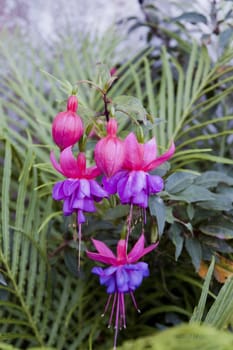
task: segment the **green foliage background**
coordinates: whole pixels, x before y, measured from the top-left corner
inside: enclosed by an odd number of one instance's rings
[[[90,272],[92,265],[85,257],[84,251],[91,236],[99,237],[114,246],[124,226],[128,208],[119,206],[116,198],[111,204],[105,200],[84,228],[83,256],[81,273],[77,274],[77,247],[72,240],[72,218],[63,220],[60,204],[52,202],[51,195],[52,185],[60,178],[54,172],[49,162],[49,153],[53,146],[50,133],[51,123],[57,112],[63,108],[65,100],[73,84],[82,79],[91,79],[99,84],[109,78],[104,68],[96,69],[96,62],[103,62],[110,67],[118,64],[119,79],[114,83],[109,93],[119,124],[120,135],[124,136],[128,130],[142,131],[147,139],[155,134],[161,154],[173,138],[178,148],[169,168],[157,169],[166,176],[166,186],[159,203],[154,197],[150,204],[150,217],[148,221],[148,239],[161,238],[159,250],[150,257],[151,275],[137,292],[136,296],[143,312],[139,317],[128,302],[127,309],[128,329],[119,335],[119,349],[213,349],[232,349],[233,335],[222,330],[230,324],[233,309],[232,298],[232,281],[228,280],[222,289],[212,281],[212,293],[209,289],[214,263],[210,267],[204,286],[196,273],[202,260],[210,261],[213,254],[220,253],[231,254],[233,233],[233,203],[232,149],[227,136],[232,134],[232,111],[229,101],[232,97],[232,51],[227,49],[214,65],[205,47],[200,47],[196,43],[190,44],[182,62],[164,47],[157,61],[153,57],[152,48],[148,48],[123,64],[111,59],[116,56],[117,41],[108,35],[100,40],[91,40],[87,37],[79,37],[78,44],[71,39],[62,39],[49,59],[46,52],[37,52],[17,38],[9,39],[6,32],[1,41],[1,59],[4,69],[1,73],[0,94],[1,141],[0,158],[2,165],[0,172],[1,179],[0,294],[0,349],[111,349],[113,330],[106,329],[106,322],[100,318],[106,297],[104,292]],[[94,115],[103,109],[101,98],[96,91],[84,84],[79,84],[78,91],[80,105],[79,111],[88,126],[97,125]],[[210,228],[209,218],[221,218],[221,225]],[[93,142],[88,141],[89,162],[91,162]],[[136,239],[140,227],[135,220],[135,230],[131,239]],[[41,68],[57,78],[57,81],[42,72]],[[178,326],[182,321],[187,323],[191,319],[192,323]],[[98,132],[104,133],[100,124]]]

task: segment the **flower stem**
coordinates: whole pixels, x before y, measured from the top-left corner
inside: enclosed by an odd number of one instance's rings
[[[131,232],[131,225],[133,213],[133,204],[131,204],[130,207],[129,216],[128,214],[127,223],[127,229],[126,244],[126,254],[127,256],[128,244],[129,236]]]

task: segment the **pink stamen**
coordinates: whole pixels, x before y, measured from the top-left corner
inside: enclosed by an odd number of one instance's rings
[[[140,313],[141,313],[140,309],[138,308],[136,300],[132,291],[130,291],[130,293],[134,306],[139,314]]]
[[[81,224],[78,224],[78,229],[79,227],[78,234],[78,271],[80,271],[80,267],[81,255],[81,245],[82,233],[81,228],[82,228]]]
[[[104,317],[108,309],[112,296],[112,294],[110,294],[107,300],[104,310],[103,315],[102,313],[101,317]]]
[[[111,327],[113,315],[114,313],[116,301],[117,295],[117,293],[114,293],[114,298],[112,306],[112,308],[109,320],[108,327],[109,329]]]
[[[114,347],[113,349],[115,350],[116,348],[117,339],[118,333],[119,319],[120,303],[120,294],[122,293],[116,293],[117,295],[117,307],[116,312],[115,327],[114,343]]]
[[[123,327],[126,328],[126,319],[125,306],[124,297],[124,293],[120,293],[121,295],[121,304],[122,312],[121,314],[123,322]]]

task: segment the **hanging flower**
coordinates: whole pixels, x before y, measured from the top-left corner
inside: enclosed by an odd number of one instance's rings
[[[145,144],[139,144],[134,134],[130,133],[125,139],[124,144],[126,154],[123,165],[121,170],[116,173],[110,178],[103,178],[104,189],[110,194],[118,193],[122,204],[134,204],[144,208],[148,208],[148,199],[151,194],[155,194],[163,190],[164,185],[163,180],[160,176],[148,174],[153,170],[171,158],[175,150],[175,146],[173,142],[168,151],[157,158],[157,148],[155,138],[153,138]]]
[[[72,147],[68,147],[61,152],[60,157],[60,163],[57,162],[53,152],[51,152],[50,158],[54,168],[68,179],[56,183],[53,189],[53,199],[58,200],[64,200],[63,208],[63,212],[65,216],[71,215],[73,212],[77,212],[77,220],[79,224],[85,222],[85,217],[83,212],[94,212],[96,209],[93,202],[100,202],[103,198],[108,196],[107,192],[93,179],[100,175],[100,171],[95,165],[86,169],[86,159],[84,153],[79,153],[79,154],[76,160],[72,153]]]
[[[121,169],[124,162],[125,156],[125,150],[123,141],[116,136],[117,132],[117,124],[116,120],[112,118],[108,121],[107,126],[107,136],[103,138],[97,143],[95,147],[94,156],[96,164],[103,174],[104,173],[108,178],[112,176]]]
[[[106,313],[113,297],[112,308],[109,321],[109,327],[111,326],[115,312],[115,326],[114,349],[116,349],[116,345],[118,332],[122,327],[126,328],[125,300],[124,299],[125,293],[130,294],[133,303],[136,309],[140,312],[137,305],[133,292],[141,285],[143,278],[149,276],[149,271],[148,264],[144,262],[138,262],[139,259],[150,252],[157,247],[158,243],[153,244],[145,248],[145,239],[144,234],[142,234],[128,255],[127,252],[127,241],[123,239],[119,240],[117,247],[117,257],[103,242],[93,239],[92,241],[98,253],[87,251],[87,255],[90,259],[109,265],[107,268],[95,267],[92,270],[93,273],[99,276],[100,284],[106,286],[106,290],[109,295],[105,308],[104,313]]]
[[[68,98],[67,105],[67,110],[63,112],[58,113],[53,122],[52,127],[52,136],[54,141],[58,147],[62,150],[66,148],[75,144],[80,138],[83,134],[84,130],[83,123],[80,117],[76,113],[78,105],[78,101],[76,96],[73,95]]]

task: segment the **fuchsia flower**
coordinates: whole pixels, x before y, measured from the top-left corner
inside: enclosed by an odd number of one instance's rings
[[[78,101],[76,96],[73,95],[68,98],[67,105],[67,110],[63,112],[58,113],[53,122],[52,127],[52,136],[54,141],[58,147],[62,150],[66,148],[75,144],[80,138],[83,134],[84,130],[83,123],[80,117],[76,113],[78,105]]]
[[[123,239],[119,240],[117,247],[117,257],[103,242],[93,239],[92,241],[98,253],[87,251],[87,256],[91,259],[111,266],[104,269],[100,267],[94,267],[92,270],[93,273],[99,276],[100,284],[107,286],[107,292],[109,295],[105,308],[104,315],[107,311],[113,295],[112,308],[109,321],[109,327],[111,326],[114,312],[115,312],[115,326],[114,349],[116,349],[116,344],[118,332],[118,329],[123,327],[126,328],[126,324],[125,305],[124,294],[129,292],[135,307],[139,312],[133,291],[141,285],[143,278],[149,276],[149,271],[148,264],[144,262],[136,262],[142,257],[150,252],[157,247],[158,243],[156,243],[144,248],[145,240],[144,234],[142,234],[128,255],[127,252],[127,241]]]
[[[70,215],[74,212],[78,213],[77,220],[79,224],[85,222],[85,218],[83,212],[94,212],[95,210],[94,201],[99,202],[105,197],[109,197],[107,193],[94,179],[100,175],[100,171],[95,165],[86,169],[86,159],[84,153],[79,153],[79,154],[76,160],[72,153],[72,147],[70,146],[62,151],[60,155],[60,163],[58,163],[53,152],[51,152],[50,158],[54,168],[68,179],[56,183],[53,188],[53,198],[56,200],[64,200],[63,211],[65,216]]]
[[[148,199],[150,195],[162,191],[164,185],[162,177],[155,175],[150,175],[148,172],[153,170],[171,158],[175,150],[175,146],[173,142],[168,151],[157,158],[157,148],[155,138],[153,138],[145,144],[139,144],[134,134],[130,133],[125,139],[124,144],[126,154],[123,165],[121,170],[114,174],[110,179],[104,178],[103,182],[105,190],[110,194],[118,193],[122,204],[134,204],[144,208],[148,207]]]
[[[117,132],[117,123],[115,119],[110,119],[107,124],[107,136],[103,138],[96,144],[94,154],[95,161],[97,166],[101,171],[103,173],[108,177],[110,177],[114,174],[121,169],[124,162],[125,156],[125,150],[123,141],[116,136]]]

